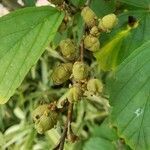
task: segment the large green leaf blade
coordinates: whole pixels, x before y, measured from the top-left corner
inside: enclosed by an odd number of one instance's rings
[[[131,34],[130,33],[131,28],[127,28],[126,30],[123,30],[118,33],[117,34],[113,39],[100,49],[100,51],[95,52],[94,55],[96,58],[102,70],[107,71],[114,70],[119,63],[120,63],[119,60],[119,53],[121,49],[122,44],[126,37],[127,37]]]
[[[21,83],[25,76],[28,72],[30,68],[34,65],[44,51],[46,46],[53,38],[63,18],[63,14],[54,8],[50,7],[44,7],[36,8],[27,8],[19,10],[1,18],[0,19],[0,67],[1,65],[0,72],[0,104],[7,102],[10,97],[14,94],[15,90]]]
[[[138,7],[145,8],[149,8],[150,1],[148,0],[120,0],[120,1],[125,3],[131,5]]]
[[[140,150],[148,150],[150,146],[150,123],[149,119],[150,113],[150,51],[149,49],[150,45],[150,41],[148,41],[140,47],[133,52],[119,67],[119,68],[116,72],[115,77],[110,84],[111,89],[110,90],[110,100],[112,107],[113,105],[113,110],[111,116],[112,121],[114,125],[118,128],[118,132],[121,137],[124,138],[128,145],[129,144],[133,149]]]

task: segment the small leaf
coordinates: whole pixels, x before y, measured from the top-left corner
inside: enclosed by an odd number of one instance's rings
[[[141,150],[148,150],[150,147],[150,123],[149,119],[150,113],[150,48],[149,50],[150,45],[150,41],[148,41],[138,48],[120,65],[115,74],[114,78],[110,84],[110,100],[112,107],[113,105],[113,110],[111,115],[111,119],[114,126],[118,127],[118,132],[121,137],[125,139],[126,143],[130,145],[132,149]]]
[[[17,87],[19,86],[31,67],[35,64],[41,55],[44,51],[47,45],[53,38],[63,18],[63,14],[54,8],[50,7],[42,7],[36,8],[32,7],[34,8],[29,8],[21,9],[17,11],[11,13],[1,18],[0,19],[0,67],[1,65],[0,74],[0,104],[6,103],[8,100],[14,93]]]

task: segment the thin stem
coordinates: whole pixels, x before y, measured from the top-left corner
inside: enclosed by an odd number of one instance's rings
[[[80,56],[81,62],[83,62],[84,56],[84,44],[82,39],[80,46]]]
[[[71,128],[72,115],[73,109],[73,104],[71,103],[69,103],[68,110],[67,118],[64,128],[62,135],[60,139],[60,140],[59,144],[52,150],[63,150],[66,137],[67,137],[68,127]]]

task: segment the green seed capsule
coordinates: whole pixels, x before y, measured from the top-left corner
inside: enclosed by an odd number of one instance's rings
[[[79,87],[75,86],[73,87],[69,90],[69,92],[67,97],[70,103],[71,102],[74,103],[72,102],[77,102],[81,99],[82,93],[82,91]]]
[[[64,39],[66,40],[62,40],[60,43],[60,49],[63,56],[65,58],[68,60],[72,61],[73,60],[77,57],[78,53],[78,52],[74,44],[71,39]]]
[[[36,108],[33,112],[32,116],[33,120],[35,123],[35,128],[39,134],[42,134],[46,131],[52,129],[57,122],[58,114],[54,111],[52,111],[49,109],[47,104],[43,104],[45,105],[41,105]]]
[[[98,38],[91,35],[89,35],[85,37],[84,42],[84,47],[88,50],[94,52],[100,49],[100,43]]]
[[[108,31],[115,27],[118,22],[117,16],[114,14],[109,14],[103,17],[103,18],[99,20],[99,26],[98,24],[99,29],[103,30],[104,31]]]
[[[103,85],[101,81],[102,80],[96,79],[90,79],[87,84],[87,90],[92,93],[94,94],[99,93],[101,93],[103,89]]]
[[[54,68],[52,75],[52,79],[55,85],[59,85],[65,82],[70,78],[72,69],[72,64],[70,63],[63,63]]]
[[[86,64],[82,62],[75,62],[73,66],[73,71],[72,69],[74,79],[75,81],[79,81],[83,80],[87,78],[89,73],[89,66]]]
[[[96,23],[96,18],[97,18],[94,12],[88,7],[84,7],[82,10],[81,15],[83,18],[83,19],[88,27],[93,27]]]

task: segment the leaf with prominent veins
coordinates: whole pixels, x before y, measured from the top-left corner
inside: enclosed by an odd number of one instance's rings
[[[27,8],[16,11],[5,16],[0,19],[0,104],[7,102],[9,98],[13,95],[16,89],[21,83],[25,76],[33,65],[35,64],[41,55],[44,51],[48,43],[51,42],[63,18],[63,14],[54,8],[50,7],[42,7],[36,8]]]
[[[138,48],[120,65],[115,74],[114,79],[110,84],[110,100],[112,107],[113,105],[113,110],[111,116],[111,118],[113,125],[117,127],[119,135],[123,138],[125,139],[126,143],[130,145],[133,149],[140,150],[148,150],[150,146],[150,122],[149,118],[150,114],[150,48],[150,41],[148,41]]]

